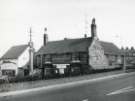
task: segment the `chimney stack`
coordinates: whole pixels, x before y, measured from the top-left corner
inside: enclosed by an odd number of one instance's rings
[[[45,47],[48,41],[47,28],[44,28],[44,35],[43,44]]]
[[[129,49],[127,46],[126,48],[127,52]]]
[[[97,38],[97,31],[96,27],[95,18],[92,19],[91,30],[91,34],[92,38]]]
[[[121,47],[121,50],[124,50],[124,47]]]
[[[131,50],[134,50],[134,47],[132,45]]]
[[[87,38],[87,34],[84,34],[84,38]]]

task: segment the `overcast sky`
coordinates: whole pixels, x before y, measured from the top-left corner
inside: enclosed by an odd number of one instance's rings
[[[43,41],[44,26],[48,28],[49,41],[55,40],[60,40],[66,37],[69,38],[79,38],[84,36],[86,30],[88,36],[92,36],[90,34],[90,28],[91,20],[94,16],[96,19],[97,29],[97,33],[100,40],[107,41],[115,43],[118,47],[125,46],[135,46],[135,0],[0,0],[0,56],[4,54],[11,46],[16,45],[23,44],[27,44],[29,40],[29,35],[28,31],[30,27],[32,27],[33,33],[33,39],[36,50],[42,45]]]

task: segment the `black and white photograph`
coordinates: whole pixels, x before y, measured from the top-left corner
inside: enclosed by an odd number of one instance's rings
[[[134,101],[135,99],[135,0],[0,0],[0,101]]]

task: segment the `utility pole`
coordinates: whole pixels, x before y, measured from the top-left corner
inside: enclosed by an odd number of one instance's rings
[[[126,53],[124,49],[123,61],[123,71],[126,72]]]
[[[122,55],[120,56],[123,56],[123,71],[126,72],[126,50],[122,50]],[[119,43],[123,43],[123,38],[121,36],[117,35],[115,35],[115,38],[120,38],[118,39],[122,42]]]
[[[29,45],[29,53],[30,65],[30,75],[34,74],[33,73],[33,57],[34,51],[32,39],[32,28],[30,28],[29,32],[30,36]]]

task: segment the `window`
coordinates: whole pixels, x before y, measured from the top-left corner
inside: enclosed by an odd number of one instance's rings
[[[37,66],[41,66],[41,56],[39,54],[36,59],[37,59]]]
[[[2,75],[15,76],[15,70],[2,70]]]
[[[72,60],[80,60],[79,57],[79,53],[73,53],[72,56]]]

